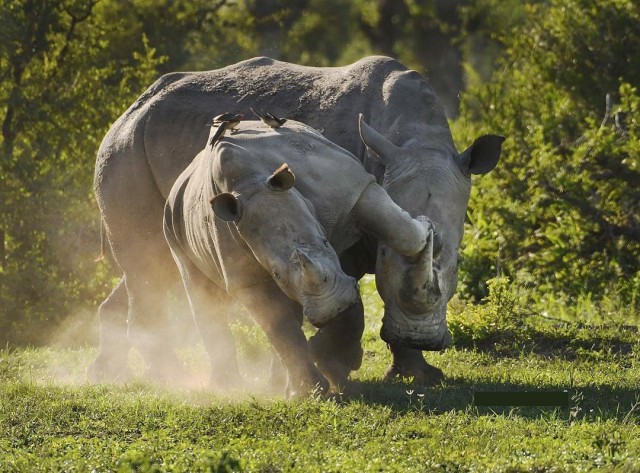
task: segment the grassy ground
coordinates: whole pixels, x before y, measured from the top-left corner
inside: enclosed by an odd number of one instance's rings
[[[84,370],[95,353],[95,349],[25,349],[0,351],[0,472],[11,471],[533,471],[640,471],[640,345],[637,332],[622,326],[585,327],[539,323],[520,316],[504,295],[480,307],[453,308],[451,323],[457,346],[440,354],[428,354],[428,360],[446,373],[447,379],[439,386],[428,388],[410,385],[409,381],[388,383],[380,381],[389,360],[385,345],[377,338],[381,307],[368,282],[363,292],[370,319],[365,336],[365,362],[355,376],[348,393],[329,400],[286,401],[280,398],[245,394],[219,397],[203,389],[179,390],[137,382],[122,386],[92,386],[84,383]],[[566,390],[572,399],[569,408],[489,408],[473,406],[473,392],[485,390]],[[184,349],[180,356],[194,373],[206,369],[202,347]],[[243,353],[253,353],[258,335],[249,333]]]

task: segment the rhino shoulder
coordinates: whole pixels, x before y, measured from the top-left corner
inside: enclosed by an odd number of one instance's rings
[[[265,56],[260,56],[238,62],[234,66],[240,68],[251,68],[269,66],[276,64],[280,62],[272,58]]]
[[[375,55],[365,57],[354,63],[350,66],[354,70],[364,74],[372,80],[380,79],[386,77],[393,72],[407,71],[407,67],[395,59],[387,56]]]

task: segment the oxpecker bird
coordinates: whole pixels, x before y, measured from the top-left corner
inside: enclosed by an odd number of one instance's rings
[[[217,116],[213,118],[213,125],[218,127],[221,123],[226,122],[227,124],[227,129],[231,131],[235,130],[235,129],[244,117],[242,114],[238,114],[230,112],[226,112]]]
[[[264,112],[263,114],[257,113],[254,109],[250,107],[251,111],[263,121],[267,125],[272,128],[277,128],[283,125],[288,119],[282,118],[277,118],[272,114],[268,112]]]
[[[209,145],[213,148],[216,142],[223,138],[224,135],[226,131],[229,127],[230,122],[226,121],[221,121],[217,126],[216,130],[212,135],[210,140],[209,141]]]

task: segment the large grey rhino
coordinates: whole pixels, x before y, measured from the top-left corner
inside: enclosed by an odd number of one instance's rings
[[[165,206],[164,232],[183,279],[193,312],[213,364],[211,376],[214,385],[232,383],[238,372],[231,334],[226,324],[226,302],[229,297],[239,300],[254,316],[267,335],[289,374],[289,393],[307,392],[315,387],[327,390],[330,384],[316,367],[301,328],[300,305],[305,317],[316,326],[324,326],[357,300],[356,281],[342,273],[335,250],[340,254],[357,242],[364,232],[374,235],[399,253],[420,258],[427,244],[428,222],[413,219],[393,202],[353,155],[329,141],[313,129],[288,119],[286,125],[275,130],[258,121],[242,121],[233,133],[201,151],[175,182]],[[329,381],[336,386],[343,385],[349,372],[328,371]],[[359,365],[360,355],[353,358]]]
[[[486,134],[461,153],[457,152],[442,108],[426,79],[389,57],[367,57],[349,66],[333,68],[304,67],[261,57],[209,72],[173,73],[160,77],[118,120],[104,138],[97,157],[95,187],[102,213],[109,205],[107,234],[115,257],[136,279],[125,276],[99,309],[101,328],[100,352],[91,370],[104,376],[117,376],[125,363],[127,305],[132,313],[155,314],[163,309],[157,299],[127,302],[127,287],[137,293],[162,294],[176,277],[168,267],[169,254],[159,223],[163,204],[175,179],[204,145],[212,110],[250,113],[250,106],[301,121],[321,130],[326,138],[353,153],[395,202],[414,216],[426,215],[435,227],[431,255],[422,259],[422,271],[415,271],[418,265],[369,238],[364,238],[341,255],[342,268],[357,279],[367,272],[375,272],[378,289],[385,303],[382,336],[388,342],[394,359],[386,376],[412,376],[420,383],[438,379],[443,373],[427,364],[420,349],[440,349],[446,342],[441,329],[446,313],[446,304],[456,290],[458,252],[471,187],[471,175],[488,173],[497,163],[503,138]],[[322,328],[312,340],[312,349],[321,362],[333,366],[348,365],[343,353],[356,353],[363,324],[362,306]],[[367,116],[368,124],[358,120],[359,112]],[[120,181],[106,190],[105,181]],[[160,318],[148,317],[147,326]],[[146,358],[162,357],[166,350]]]

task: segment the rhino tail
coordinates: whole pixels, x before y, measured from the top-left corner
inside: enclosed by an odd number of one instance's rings
[[[103,219],[101,217],[100,222],[100,254],[94,258],[94,262],[99,262],[105,259],[105,249],[107,236],[106,235],[106,227]]]

